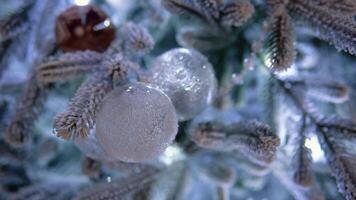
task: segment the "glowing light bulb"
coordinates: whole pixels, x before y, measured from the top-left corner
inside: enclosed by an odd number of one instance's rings
[[[90,2],[90,0],[75,0],[74,3],[79,6],[85,6],[89,4]]]
[[[318,140],[316,136],[311,136],[311,137],[306,139],[305,142],[305,146],[310,149],[312,153],[312,157],[314,161],[318,162],[319,161],[323,161],[324,159],[324,152],[322,150]]]
[[[163,154],[159,157],[159,160],[167,165],[171,165],[173,163],[177,161],[182,160],[184,159],[184,155],[182,149],[178,146],[176,145],[172,145],[168,147],[167,148]]]

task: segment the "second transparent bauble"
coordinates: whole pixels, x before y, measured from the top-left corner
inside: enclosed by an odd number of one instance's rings
[[[217,83],[212,66],[204,55],[192,49],[181,48],[177,48],[172,50],[168,51],[157,57],[150,68],[152,73],[151,83],[155,85],[170,97],[175,107],[178,117],[180,121],[189,120],[200,113],[211,103],[216,92],[216,87]]]

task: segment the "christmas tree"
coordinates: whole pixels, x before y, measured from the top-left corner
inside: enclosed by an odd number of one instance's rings
[[[350,0],[87,0],[1,0],[0,23],[0,199],[61,200],[108,199],[197,200],[223,200],[232,199],[263,200],[356,199],[356,65],[356,0]]]

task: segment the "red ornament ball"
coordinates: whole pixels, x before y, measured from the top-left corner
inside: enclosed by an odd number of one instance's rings
[[[73,6],[69,8],[64,11],[57,17],[55,29],[56,39],[57,44],[62,50],[67,51],[87,50],[91,50],[101,52],[105,51],[111,43],[115,38],[115,30],[112,24],[108,18],[104,11],[97,7],[92,5],[88,5],[84,6]]]

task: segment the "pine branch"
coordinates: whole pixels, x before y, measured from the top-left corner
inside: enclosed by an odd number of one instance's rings
[[[326,130],[329,130],[329,132],[333,137],[338,138],[350,140],[352,139],[356,139],[356,125],[354,122],[347,119],[344,119],[334,116],[330,117],[323,117],[319,119],[318,118],[317,124],[321,127]]]
[[[273,71],[277,71],[278,72],[287,70],[294,63],[295,57],[294,36],[292,23],[291,18],[287,12],[282,6],[278,9],[274,10],[268,22],[269,26],[269,32],[267,38],[267,45],[266,49],[267,63],[268,67]]]
[[[34,3],[34,0],[28,0],[30,1],[25,1],[24,5],[22,5],[19,9],[14,12],[10,14],[5,18],[1,20],[0,21],[0,41],[8,40],[9,39],[13,38],[26,31],[29,27],[31,25],[28,20],[29,16],[29,10],[33,7]]]
[[[52,82],[60,80],[65,80],[80,74],[93,71],[99,67],[104,57],[102,54],[96,52],[90,51],[85,51],[81,52],[66,53],[58,56],[51,57],[46,61],[38,66],[37,71],[37,79],[42,82]]]
[[[219,18],[220,13],[219,12],[219,2],[215,0],[195,0],[197,6],[201,12],[202,13],[206,16],[204,17],[210,20],[208,21],[212,21],[218,18]]]
[[[241,153],[253,161],[263,165],[267,164],[273,161],[277,148],[279,144],[279,138],[273,134],[267,126],[261,123],[254,121],[249,121],[245,122],[241,122],[233,124],[227,127],[221,124],[217,123],[205,123],[199,124],[197,128],[193,131],[192,140],[199,146],[203,148],[211,149],[221,151],[237,151]]]
[[[240,154],[238,155],[237,156],[236,154],[232,156],[237,160],[239,168],[240,168],[246,171],[251,175],[260,177],[265,176],[271,171],[271,167],[270,165],[268,166],[264,163],[261,164],[261,162],[252,161],[248,156]],[[233,151],[232,153],[234,153]]]
[[[195,156],[193,160],[194,164],[194,170],[203,181],[210,183],[212,183],[217,186],[221,186],[227,188],[232,187],[236,180],[236,167],[230,158],[220,154],[216,153],[215,154],[210,152],[211,153],[202,153]]]
[[[356,16],[356,2],[353,0],[314,0],[314,2],[311,2],[326,9],[334,15],[334,14],[339,16],[340,17],[347,17],[349,18],[354,16],[355,14]]]
[[[255,11],[254,7],[251,3],[250,0],[240,0],[238,1],[234,1],[228,4],[227,4],[222,8],[221,13],[220,23],[225,26],[230,27],[239,27],[243,25],[245,23],[251,18]]]
[[[268,126],[259,122],[255,121],[250,121],[246,122],[241,122],[233,125],[228,132],[235,134],[231,135],[231,139],[237,147],[236,149],[252,159],[256,159],[255,161],[268,164],[274,160],[275,154],[280,143],[279,137],[272,132]]]
[[[337,140],[330,134],[328,129],[325,129],[319,126],[317,128],[317,134],[322,147],[326,155],[329,165],[331,168],[334,176],[335,176],[339,192],[341,192],[347,200],[351,200],[356,199],[356,172],[354,168],[356,165],[356,155],[353,155],[347,152],[347,149],[343,146],[341,142]]]
[[[212,22],[211,19],[207,18],[206,17],[205,13],[202,13],[201,9],[199,8],[195,2],[196,1],[190,0],[163,0],[162,3],[165,8],[172,13],[179,15],[188,13],[189,14],[194,16],[201,20],[206,21],[211,23]]]
[[[191,139],[193,141],[199,146],[203,148],[219,150],[231,151],[233,149],[230,147],[224,146],[224,143],[226,139],[225,127],[224,125],[220,123],[210,122],[206,122],[204,123],[200,123],[192,130],[192,134]]]
[[[329,11],[313,3],[310,3],[310,1],[298,0],[291,0],[287,7],[292,14],[293,18],[301,20],[308,26],[317,32],[320,38],[329,42],[335,46],[338,50],[342,50],[356,56],[356,24],[354,20],[336,15],[332,15]]]
[[[264,80],[262,80],[262,86],[263,84],[262,94],[263,112],[263,121],[267,123],[272,129],[274,132],[276,129],[276,123],[273,117],[275,112],[276,112],[276,97],[274,94],[276,93],[275,80],[271,79],[273,78],[268,78]]]
[[[33,124],[41,112],[43,108],[44,102],[46,100],[48,91],[51,85],[47,84],[42,84],[37,81],[33,74],[27,82],[21,97],[17,105],[16,111],[15,115],[5,133],[4,137],[7,142],[12,145],[20,147],[26,143],[30,140],[30,135]]]
[[[349,90],[348,86],[340,82],[323,78],[319,78],[317,81],[314,77],[297,77],[299,78],[288,79],[284,80],[284,82],[288,83],[294,87],[303,87],[303,90],[305,90],[308,97],[312,97],[320,100],[332,103],[342,103],[348,100],[349,96]]]
[[[312,170],[312,165],[313,163],[311,155],[311,150],[306,147],[305,144],[306,134],[305,136],[306,126],[306,117],[307,116],[303,115],[299,129],[296,137],[297,139],[296,143],[297,147],[295,151],[294,155],[292,159],[293,166],[295,167],[295,170],[293,174],[293,181],[297,184],[299,185],[307,188],[313,186],[315,183],[314,174]]]
[[[326,122],[319,119],[323,119],[313,107],[311,104],[304,99],[300,98],[293,89],[284,86],[283,81],[279,80],[279,84],[284,91],[294,102],[301,110],[305,114],[310,117],[311,121],[315,125],[318,138],[324,152],[325,152],[328,163],[331,168],[336,180],[339,190],[344,196],[347,200],[351,200],[356,198],[356,172],[353,167],[356,163],[356,156],[347,151],[347,148],[343,145],[343,141],[335,137],[335,132],[331,132],[331,130],[335,131],[335,129],[330,129],[324,126]],[[354,127],[349,124],[345,127]]]
[[[278,7],[282,7],[286,6],[289,2],[289,0],[266,0],[266,4],[273,9],[278,9]]]
[[[125,199],[130,195],[134,194],[143,189],[149,185],[154,181],[156,177],[160,170],[153,168],[146,168],[140,172],[136,173],[124,178],[119,179],[110,183],[102,183],[94,186],[94,187],[84,190],[77,195],[73,200],[102,200],[121,199]]]
[[[147,53],[153,49],[154,45],[154,41],[152,37],[148,31],[143,27],[139,25],[135,24],[131,22],[127,22],[123,27],[123,34],[125,37],[124,41],[125,49],[130,52],[134,54],[143,54]]]
[[[13,195],[11,199],[14,200],[29,200],[27,199],[46,200],[50,199],[52,200],[56,200],[71,199],[74,195],[77,189],[77,186],[72,184],[73,183],[57,182],[49,182],[45,183],[42,183],[28,186],[28,187],[23,188],[15,194]]]
[[[99,106],[101,102],[107,93],[111,91],[113,87],[111,79],[100,73],[98,73],[93,75],[90,79],[83,83],[76,93],[69,106],[68,110],[64,112],[57,115],[54,120],[54,127],[56,135],[65,139],[69,139],[72,137],[85,137],[89,134],[89,130],[94,127],[95,121],[95,117]]]
[[[88,157],[83,157],[81,161],[81,172],[91,178],[95,178],[93,179],[99,178],[102,172],[101,171],[101,163],[98,161],[92,159]]]
[[[338,82],[332,81],[323,81],[317,80],[319,81],[312,80],[308,80],[305,82],[307,86],[307,95],[327,102],[336,103],[342,103],[348,100],[349,96],[349,90],[347,86]]]
[[[0,141],[0,146],[1,144],[0,151],[0,180],[1,184],[0,189],[11,190],[23,187],[23,186],[27,185],[31,182],[26,169],[25,168],[25,162],[23,162],[24,155],[17,152],[9,146],[2,141]]]
[[[291,179],[287,173],[282,169],[278,168],[274,170],[274,175],[276,175],[282,183],[290,192],[296,200],[324,200],[326,199],[324,195],[320,189],[315,183],[311,186],[308,188],[298,187]],[[286,160],[282,160],[283,163]]]
[[[139,68],[136,64],[125,58],[122,53],[117,53],[105,59],[102,64],[103,66],[102,70],[108,78],[109,76],[115,85],[119,84],[123,81],[124,81],[130,69],[135,69]]]
[[[168,11],[172,13],[182,15],[180,14],[191,13],[196,13],[197,15],[198,16],[203,17],[203,15],[199,12],[196,9],[194,2],[190,0],[163,0],[162,3],[162,4]]]
[[[205,27],[183,27],[185,28],[181,28],[176,37],[178,42],[181,46],[185,46],[192,47],[199,50],[204,52],[207,51],[213,50],[220,49],[229,45],[234,41],[234,38],[229,35],[218,30]]]
[[[0,77],[2,77],[2,75],[5,70],[8,66],[8,61],[6,59],[8,56],[10,52],[9,49],[10,51],[10,47],[12,43],[11,39],[6,41],[0,43]]]

